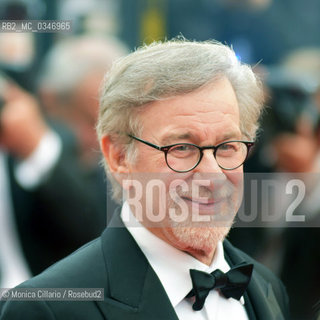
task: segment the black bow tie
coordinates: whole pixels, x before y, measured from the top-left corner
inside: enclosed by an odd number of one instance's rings
[[[195,303],[193,305],[193,310],[197,311],[202,309],[206,299],[211,289],[220,289],[221,293],[227,298],[231,297],[235,299],[239,300],[246,290],[250,280],[253,269],[253,264],[241,264],[231,269],[226,273],[225,273],[218,269],[209,274],[208,273],[193,269],[190,269],[190,275],[192,280],[193,288],[187,296],[188,298],[194,296],[196,297]]]

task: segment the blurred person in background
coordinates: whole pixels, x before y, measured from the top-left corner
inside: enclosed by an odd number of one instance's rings
[[[40,38],[33,33],[12,33],[0,32],[0,38],[0,287],[11,287],[22,280],[30,277],[32,273],[21,244],[20,225],[26,233],[32,234],[33,229],[28,230],[29,223],[24,229],[23,225],[29,218],[30,209],[33,205],[33,200],[39,197],[29,195],[29,191],[20,188],[18,174],[28,163],[32,162],[33,155],[37,154],[36,150],[43,149],[48,139],[52,140],[53,135],[44,121],[39,109],[37,101],[26,92],[32,90],[35,77],[31,77],[46,45],[38,46]],[[28,2],[3,0],[0,4],[0,20],[15,20],[48,18],[38,0]],[[38,168],[40,173],[53,159],[48,156],[48,161],[44,161],[44,165]],[[49,36],[42,42],[50,43],[51,36]],[[15,81],[8,80],[8,75]],[[24,89],[18,88],[17,83]],[[40,240],[37,246],[41,246]],[[38,255],[37,260],[42,259]]]
[[[65,39],[53,48],[44,66],[44,71],[40,73],[39,90],[46,113],[42,112],[38,101],[24,90],[13,84],[6,87],[3,91],[3,101],[0,122],[1,130],[0,135],[3,175],[1,180],[6,196],[6,206],[0,213],[6,223],[2,225],[0,255],[1,285],[8,287],[15,285],[33,274],[37,274],[54,262],[63,257],[84,243],[99,235],[106,225],[106,207],[115,205],[107,198],[106,181],[98,163],[99,154],[96,148],[97,144],[93,138],[95,122],[97,115],[97,102],[98,88],[103,74],[110,66],[113,60],[125,53],[125,47],[115,40],[92,39],[87,37]],[[62,87],[56,88],[53,84],[62,83]],[[17,263],[15,256],[19,256],[21,263]]]
[[[293,145],[293,149],[297,148],[302,155],[299,156],[300,159],[305,159],[304,163],[310,165],[302,167],[306,177],[306,194],[304,200],[296,210],[299,213],[303,213],[311,218],[311,223],[308,224],[309,228],[287,228],[284,232],[284,237],[285,248],[281,273],[281,277],[286,284],[289,293],[293,302],[291,308],[293,319],[305,319],[312,318],[312,316],[319,307],[320,289],[319,290],[320,278],[319,266],[320,264],[320,234],[319,230],[320,222],[320,203],[319,199],[320,189],[320,127],[319,116],[315,116],[312,122],[313,124],[309,140],[309,148],[306,140],[302,143]],[[313,47],[311,48],[302,48],[293,52],[284,59],[284,66],[292,72],[307,76],[315,81],[317,86],[312,98],[319,115],[320,111],[320,48]],[[287,154],[288,161],[293,161],[296,159],[290,157],[291,152]],[[301,271],[303,269],[303,276],[297,276]]]
[[[299,49],[295,50],[289,54],[284,58],[282,63],[284,67],[292,72],[302,74],[309,77],[314,79],[317,82],[318,86],[317,90],[315,94],[315,100],[317,107],[320,113],[320,47],[313,46],[315,47],[303,47]]]
[[[268,68],[268,75],[265,82],[267,88],[266,95],[270,98],[267,102],[268,107],[262,121],[262,131],[259,138],[259,145],[253,157],[248,160],[248,171],[261,173],[261,179],[275,179],[279,185],[286,181],[287,173],[294,179],[302,180],[306,190],[303,200],[294,211],[294,215],[307,215],[308,225],[319,225],[320,204],[319,200],[320,181],[319,177],[320,165],[320,157],[318,140],[317,136],[319,113],[316,102],[316,97],[318,86],[316,79],[304,72],[293,71],[286,67],[279,67]],[[320,262],[319,235],[317,228],[305,228],[305,223],[299,228],[287,227],[281,222],[275,222],[274,227],[260,228],[236,228],[231,231],[230,239],[243,249],[248,251],[270,268],[284,281],[289,294],[292,319],[312,319],[313,308],[320,295],[318,287],[320,280],[319,266]],[[275,210],[274,214],[284,217],[292,199],[285,195],[279,195],[276,200],[263,194],[264,204],[270,210]]]
[[[270,171],[283,172],[317,172],[320,168],[320,160],[318,153],[316,134],[317,124],[319,117],[319,113],[315,101],[315,95],[317,91],[317,84],[316,80],[306,74],[293,72],[282,67],[277,67],[273,68],[269,68],[269,73],[266,82],[269,98],[269,104],[270,108],[263,121],[264,129],[263,138],[265,141],[261,154],[261,160],[264,160],[264,166],[269,168]]]
[[[110,68],[113,61],[128,52],[125,45],[115,38],[110,38],[106,39],[96,36],[80,36],[82,37],[68,38],[62,40],[51,49],[46,58],[42,67],[38,81],[38,88],[40,99],[46,112],[50,118],[65,125],[71,129],[73,135],[76,140],[81,163],[85,168],[96,167],[100,157],[99,152],[92,152],[99,150],[99,145],[94,130],[97,118],[98,110],[98,89],[105,72]]]

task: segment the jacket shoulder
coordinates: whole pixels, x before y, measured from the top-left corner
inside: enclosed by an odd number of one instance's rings
[[[43,287],[63,288],[68,287],[94,287],[94,285],[101,285],[101,278],[106,274],[105,269],[105,265],[101,245],[101,238],[97,238],[83,246],[65,258],[50,267],[35,277],[21,284],[20,286]]]
[[[106,282],[105,264],[101,247],[101,239],[99,238],[85,245],[67,257],[53,265],[35,277],[22,283],[13,290],[23,288],[31,289],[56,288],[91,288],[102,288]],[[75,317],[78,319],[86,319],[87,314],[96,315],[95,319],[100,319],[99,312],[92,300],[85,303],[81,301],[47,301],[42,299],[34,301],[22,300],[16,301],[12,300],[4,301],[0,301],[0,319],[7,320],[20,319],[45,320],[61,318],[61,314],[65,315],[64,319],[70,319]]]

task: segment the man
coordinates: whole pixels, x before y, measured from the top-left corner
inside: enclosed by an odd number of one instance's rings
[[[30,277],[39,273],[55,262],[66,256],[84,244],[100,235],[106,224],[106,208],[111,208],[116,206],[106,192],[106,183],[103,170],[99,165],[99,155],[95,129],[98,111],[97,97],[100,83],[106,70],[110,68],[113,61],[126,53],[124,45],[115,39],[87,36],[80,36],[58,41],[51,49],[45,59],[38,81],[38,90],[41,97],[40,102],[13,83],[9,86],[0,87],[0,95],[3,99],[3,109],[0,115],[0,190],[4,190],[0,196],[0,268],[0,287],[13,287]],[[41,111],[39,104],[46,110],[46,118]]]
[[[76,140],[78,156],[81,164],[87,171],[96,169],[100,158],[100,152],[94,152],[99,149],[99,144],[96,138],[95,126],[97,119],[99,107],[98,98],[99,87],[104,75],[110,68],[114,60],[122,56],[126,55],[128,51],[124,44],[116,38],[89,35],[69,37],[60,40],[55,43],[46,56],[38,77],[37,85],[41,103],[50,118],[55,121],[61,123],[69,128]],[[61,77],[62,72],[64,76]]]
[[[67,151],[57,134],[48,126],[39,109],[37,101],[28,93],[12,84],[5,92],[5,101],[0,119],[0,140],[1,174],[0,183],[1,195],[0,216],[1,224],[0,228],[1,240],[0,251],[1,287],[11,287],[17,285],[31,276],[39,273],[52,264],[100,234],[105,220],[105,214],[98,210],[94,195],[90,190],[86,190],[85,178],[80,167],[76,161],[76,152],[69,145]]]
[[[288,319],[288,304],[284,286],[268,270],[224,240],[241,201],[242,168],[257,127],[257,121],[262,105],[262,95],[257,81],[249,66],[241,65],[231,48],[215,42],[200,43],[177,40],[144,47],[118,61],[107,76],[101,95],[99,119],[97,129],[108,175],[112,178],[114,197],[119,200],[123,194],[126,198],[120,213],[116,213],[101,237],[21,286],[30,288],[104,288],[103,301],[15,301],[3,301],[0,308],[1,319],[115,319]]]

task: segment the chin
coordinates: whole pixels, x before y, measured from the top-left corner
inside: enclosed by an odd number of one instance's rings
[[[209,254],[216,249],[217,245],[219,241],[223,241],[230,229],[230,227],[187,227],[183,226],[183,227],[176,226],[176,227],[169,228],[167,236],[171,238],[170,239],[174,246],[181,250],[186,251],[192,254],[192,252],[201,252],[205,254]]]
[[[193,253],[198,253],[206,255],[210,255],[216,248],[219,241],[223,241],[228,234],[234,220],[236,209],[236,201],[232,197],[217,206],[217,211],[220,214],[207,215],[207,221],[198,221],[192,214],[192,209],[184,221],[175,221],[169,216],[165,223],[163,230],[164,234],[163,235],[168,241],[172,245],[180,250],[188,252],[193,255]],[[177,212],[181,212],[174,202],[168,204],[168,208],[174,208]]]

